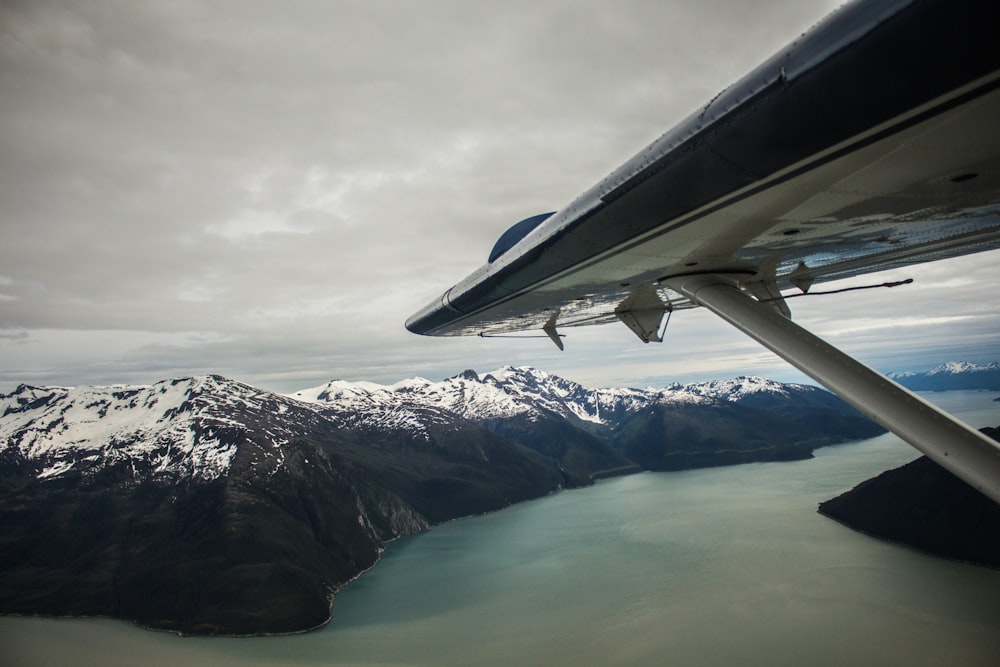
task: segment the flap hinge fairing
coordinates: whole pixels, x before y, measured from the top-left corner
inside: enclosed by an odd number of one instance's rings
[[[665,304],[655,289],[644,289],[634,293],[624,300],[615,310],[616,317],[622,322],[645,343],[654,342],[663,342],[661,327],[664,315],[670,311],[669,305]]]

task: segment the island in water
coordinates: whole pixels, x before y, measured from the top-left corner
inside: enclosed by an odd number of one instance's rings
[[[963,482],[926,457],[921,457],[905,465],[883,473],[862,483],[846,493],[820,504],[818,512],[865,534],[901,544],[941,557],[1000,569],[1000,505]],[[1000,440],[1000,427],[981,429],[990,437]]]

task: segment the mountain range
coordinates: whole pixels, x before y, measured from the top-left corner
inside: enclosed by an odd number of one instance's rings
[[[987,364],[975,364],[967,362],[948,362],[925,372],[916,372],[910,371],[889,373],[888,377],[907,388],[916,391],[984,390],[1000,391],[1000,361]]]
[[[0,613],[109,616],[179,633],[240,635],[305,631],[328,622],[335,591],[376,563],[386,542],[454,518],[480,513],[615,474],[810,457],[815,447],[875,435],[883,430],[822,389],[749,377],[652,389],[591,389],[536,369],[505,367],[483,375],[468,371],[439,382],[411,378],[393,385],[336,381],[283,396],[218,376],[169,379],[152,385],[72,388],[22,386],[0,398],[0,510],[5,522],[0,538]]]

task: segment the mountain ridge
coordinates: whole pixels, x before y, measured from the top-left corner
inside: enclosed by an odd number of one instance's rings
[[[906,371],[888,373],[887,376],[905,387],[914,391],[984,390],[1000,391],[1000,362],[993,362],[985,364],[978,364],[962,361],[950,361],[923,372]]]

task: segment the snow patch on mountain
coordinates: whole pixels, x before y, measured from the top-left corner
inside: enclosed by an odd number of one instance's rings
[[[683,387],[682,391],[695,395],[733,402],[738,402],[754,395],[767,394],[786,396],[790,395],[789,389],[804,389],[805,385],[785,384],[757,376],[740,376],[726,380],[716,380],[690,384]]]
[[[340,412],[347,411],[367,412],[400,410],[413,412],[417,408],[427,408],[448,411],[465,418],[474,420],[506,418],[534,411],[534,406],[515,395],[511,395],[493,383],[481,381],[473,372],[472,376],[462,374],[436,383],[422,378],[407,379],[392,385],[380,385],[372,383],[354,383],[335,381],[316,387],[288,394],[292,398],[322,405]]]

